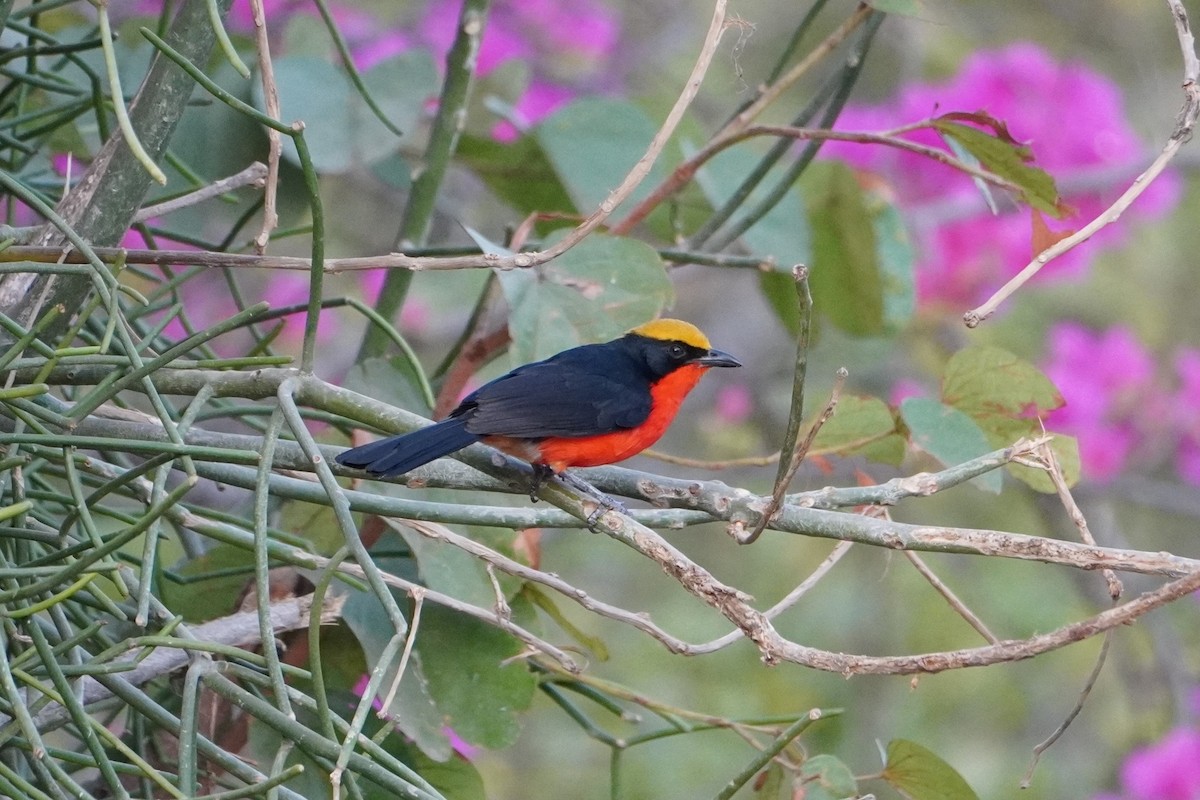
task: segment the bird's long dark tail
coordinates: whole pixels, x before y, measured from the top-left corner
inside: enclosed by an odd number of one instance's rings
[[[478,437],[466,430],[466,420],[460,417],[451,417],[431,426],[350,449],[336,456],[336,462],[349,467],[360,468],[380,477],[388,477],[405,473],[435,459],[449,454],[478,441]]]

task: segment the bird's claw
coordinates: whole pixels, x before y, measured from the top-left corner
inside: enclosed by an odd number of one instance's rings
[[[554,474],[553,470],[547,465],[541,464],[531,464],[533,472],[530,485],[530,501],[536,503],[539,499],[538,495],[542,487]]]
[[[589,531],[593,533],[598,533],[597,527],[599,522],[608,511],[614,511],[625,516],[629,512],[623,504],[599,492],[595,498],[597,501],[597,506],[588,516],[585,521]]]

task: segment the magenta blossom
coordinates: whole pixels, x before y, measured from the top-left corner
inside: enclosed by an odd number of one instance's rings
[[[478,72],[484,76],[508,62],[519,60],[527,62],[531,72],[530,84],[514,106],[512,119],[498,122],[492,133],[500,141],[511,141],[525,128],[537,122],[573,97],[580,88],[595,88],[608,72],[605,68],[618,43],[619,25],[614,11],[594,0],[582,0],[570,3],[559,0],[498,0],[491,8],[478,56]],[[419,26],[421,42],[439,55],[448,51],[456,33],[459,4],[452,0],[433,0]]]
[[[272,275],[265,289],[264,299],[268,301],[272,308],[277,308],[307,304],[310,297],[310,278],[307,273],[292,272]],[[281,333],[281,339],[294,344],[302,339],[305,322],[305,311],[298,311],[289,317]],[[319,312],[317,335],[317,342],[328,343],[333,339],[335,331],[334,312],[330,309],[324,309]]]
[[[497,139],[509,141],[583,90],[601,90],[614,70],[608,68],[617,48],[621,28],[616,11],[598,0],[495,0],[489,11],[475,65],[478,75],[485,76],[509,62],[523,61],[529,69],[529,84],[514,104],[512,119],[498,122],[492,133]],[[346,0],[328,3],[329,12],[346,42],[355,66],[362,71],[414,47],[430,50],[441,65],[455,38],[461,4],[458,0],[431,0],[407,28],[390,25],[373,13]],[[264,16],[276,53],[282,53],[283,35],[289,20],[299,15],[320,18],[311,0],[264,0]],[[230,31],[251,38],[255,32],[250,0],[234,0],[225,23]],[[149,16],[161,13],[161,2],[139,1],[123,12]]]
[[[1012,135],[1032,148],[1037,165],[1054,175],[1075,215],[1065,220],[1048,220],[1052,230],[1069,230],[1085,224],[1116,198],[1149,157],[1149,148],[1136,136],[1126,117],[1117,85],[1082,63],[1060,63],[1035,44],[1017,43],[1002,49],[976,53],[965,61],[956,77],[941,84],[910,84],[884,105],[848,105],[836,125],[839,130],[879,132],[948,112],[982,110],[1006,123]],[[993,216],[973,182],[958,171],[913,153],[879,145],[829,142],[822,152],[885,178],[915,226],[915,238],[920,250],[917,286],[921,301],[950,304],[959,308],[979,303],[1033,257],[1030,211],[1017,209],[1000,197],[1001,214]],[[1094,252],[1123,241],[1126,229],[1113,224],[1085,244],[1051,263],[1041,275],[1062,278],[1079,276]],[[1141,196],[1132,209],[1134,214],[1155,215],[1171,210],[1179,194],[1178,180],[1165,174]],[[1071,179],[1113,171],[1129,175],[1109,181],[1084,181],[1092,188],[1071,190]],[[913,141],[945,148],[938,135],[925,129],[906,135]]]
[[[1200,351],[1189,349],[1177,354],[1175,365],[1179,386],[1170,403],[1178,429],[1179,448],[1176,454],[1176,468],[1182,478],[1195,485],[1200,485]]]
[[[1078,437],[1084,472],[1091,478],[1102,481],[1115,477],[1125,466],[1136,447],[1148,439],[1150,432],[1146,427],[1159,422],[1170,423],[1159,411],[1164,404],[1165,396],[1155,381],[1155,365],[1149,353],[1127,328],[1118,326],[1096,333],[1076,323],[1059,323],[1049,333],[1050,352],[1043,370],[1063,394],[1066,405],[1048,414],[1047,427]]]
[[[736,424],[746,421],[754,412],[755,402],[750,387],[745,384],[738,383],[722,386],[717,392],[715,403],[716,414],[721,421],[726,424]]]
[[[499,141],[506,142],[515,141],[521,133],[535,122],[547,116],[561,106],[567,103],[574,96],[574,92],[567,87],[536,81],[530,85],[513,110],[512,118],[498,122],[492,129],[492,137]]]
[[[1180,727],[1171,731],[1159,742],[1136,749],[1129,755],[1121,769],[1121,782],[1126,796],[1131,800],[1200,800],[1200,730],[1189,727]]]

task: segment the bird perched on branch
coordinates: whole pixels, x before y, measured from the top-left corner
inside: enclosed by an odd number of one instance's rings
[[[479,441],[530,463],[534,469],[534,492],[549,474],[561,475],[568,467],[605,465],[625,460],[655,443],[673,420],[684,398],[709,368],[742,366],[733,356],[712,348],[706,336],[691,323],[665,318],[639,326],[616,340],[572,348],[542,361],[521,366],[473,391],[443,420],[431,426],[344,451],[335,461],[380,477],[399,475]]]

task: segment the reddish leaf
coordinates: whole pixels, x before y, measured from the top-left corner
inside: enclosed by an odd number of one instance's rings
[[[1006,123],[994,117],[982,109],[974,112],[949,112],[934,119],[945,120],[969,122],[991,129],[997,138],[1014,146],[1022,156],[1024,161],[1033,161],[1032,152],[1027,145],[1016,139],[1009,130]]]
[[[1059,231],[1053,231],[1049,228],[1043,215],[1036,209],[1031,209],[1032,235],[1032,257],[1034,258],[1058,242],[1074,234],[1076,230],[1070,229]]]
[[[1030,206],[1061,219],[1070,210],[1061,199],[1052,177],[1042,169],[1027,163],[1033,159],[1028,147],[1017,143],[998,121],[992,120],[1002,131],[989,124],[990,133],[972,125],[953,121],[947,118],[952,114],[933,119],[933,126],[942,136],[952,139],[987,169],[1019,187],[1023,201]]]

